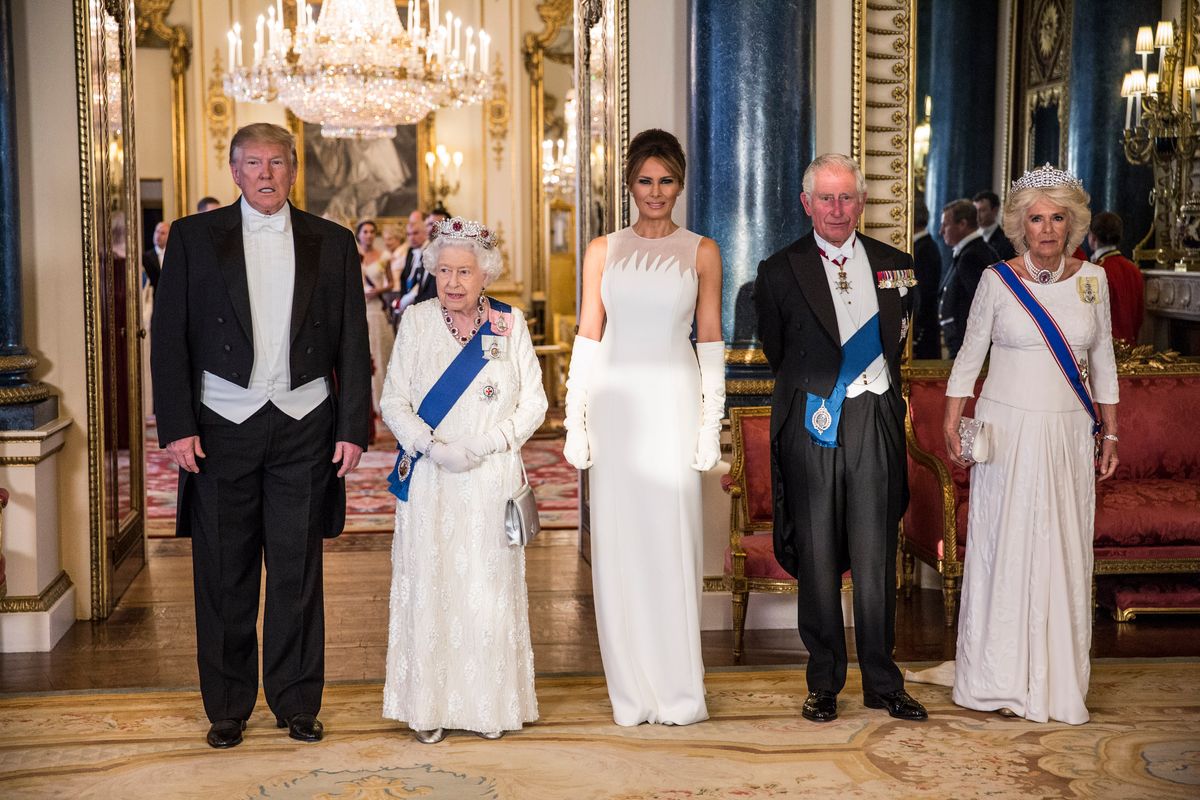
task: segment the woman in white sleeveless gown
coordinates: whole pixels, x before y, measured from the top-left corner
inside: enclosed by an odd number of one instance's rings
[[[1084,237],[1090,217],[1087,194],[1071,174],[1044,166],[1016,182],[1005,204],[1004,230],[1022,232],[1016,248],[1025,255],[1007,263],[1063,333],[1099,407],[1103,434],[1100,458],[1096,464],[1092,418],[1071,388],[1036,325],[994,269],[985,270],[973,301],[965,335],[948,384],[944,425],[947,450],[960,466],[972,466],[962,456],[957,426],[990,346],[990,369],[976,407],[976,417],[991,429],[992,454],[972,468],[968,529],[953,689],[954,702],[970,709],[1001,712],[1043,722],[1052,719],[1072,724],[1086,723],[1093,612],[1091,590],[1096,481],[1110,478],[1117,466],[1116,406],[1118,395],[1107,282],[1102,268],[1067,257]]]
[[[628,726],[646,723],[686,724],[706,719],[699,617],[702,541],[700,472],[713,468],[720,458],[719,435],[724,408],[724,350],[720,326],[721,266],[716,243],[675,225],[670,215],[684,181],[685,159],[674,135],[653,129],[634,137],[627,159],[626,181],[640,214],[635,225],[591,242],[585,255],[581,315],[567,385],[565,457],[579,469],[589,468],[594,598],[601,652],[615,723]],[[694,320],[699,344],[690,342]]]

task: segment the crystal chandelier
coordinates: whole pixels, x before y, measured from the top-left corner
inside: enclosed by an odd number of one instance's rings
[[[324,0],[319,16],[315,17],[311,6],[298,6],[296,24],[290,29],[283,24],[283,0],[278,0],[256,22],[252,64],[244,65],[241,26],[236,22],[228,34],[229,58],[225,94],[240,102],[283,102],[299,119],[322,125],[322,136],[359,139],[395,137],[396,126],[415,124],[436,108],[465,106],[481,102],[490,94],[490,81],[486,68],[490,39],[485,31],[466,26],[450,12],[439,15],[440,0],[426,0],[427,18],[420,0],[409,2],[407,26],[402,25],[394,0]]]

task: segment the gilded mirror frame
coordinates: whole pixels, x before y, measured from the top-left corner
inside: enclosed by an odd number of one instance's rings
[[[139,292],[126,290],[124,308],[127,332],[124,355],[106,333],[107,311],[117,313],[113,295],[114,244],[125,236],[124,286],[140,287],[140,228],[137,175],[134,150],[133,69],[135,27],[132,0],[74,0],[74,11],[83,265],[88,436],[91,609],[92,618],[107,618],[119,596],[116,568],[144,564],[144,466],[141,389],[141,308]],[[119,445],[110,434],[120,423],[114,392],[105,392],[105,380],[116,380],[116,368],[124,362],[128,389],[128,510],[121,507]],[[106,15],[114,23],[115,31],[106,32]],[[141,547],[141,561],[131,561]],[[118,217],[125,213],[124,230]]]
[[[189,35],[185,27],[168,25],[166,18],[175,0],[136,0],[136,42],[137,46],[165,48],[169,50],[171,62],[171,147],[174,188],[175,217],[188,215],[188,150],[187,145],[188,121],[186,95],[186,74],[191,58],[191,45]]]

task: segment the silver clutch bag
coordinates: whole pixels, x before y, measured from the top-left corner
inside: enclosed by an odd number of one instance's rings
[[[991,428],[981,420],[972,418],[962,417],[959,424],[960,442],[962,457],[965,461],[977,463],[986,463],[992,455],[991,438]]]
[[[525,546],[537,536],[541,529],[536,500],[528,479],[524,464],[518,451],[517,455],[522,467],[523,484],[507,502],[505,513],[505,532],[510,546]]]

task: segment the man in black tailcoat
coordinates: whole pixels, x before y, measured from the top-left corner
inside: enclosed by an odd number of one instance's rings
[[[345,512],[344,476],[356,467],[366,443],[370,416],[370,358],[358,252],[349,230],[290,206],[286,198],[297,176],[294,137],[283,127],[259,122],[240,129],[230,143],[230,169],[243,197],[231,205],[174,222],[157,291],[152,337],[154,399],[160,443],[180,469],[177,534],[192,537],[198,659],[201,693],[211,725],[206,741],[218,749],[238,745],[258,695],[258,646],[256,626],[263,561],[267,567],[262,652],[264,694],[278,725],[299,741],[315,742],[324,734],[319,714],[324,678],[322,540],[341,533]]]
[[[971,305],[978,285],[985,269],[1001,260],[995,250],[984,240],[978,224],[977,209],[971,200],[958,199],[943,206],[940,230],[942,238],[952,249],[952,261],[939,288],[939,319],[945,344],[951,359],[955,358],[964,338]]]
[[[828,154],[818,157],[805,172],[801,199],[814,231],[760,263],[755,290],[759,338],[775,378],[771,432],[775,511],[774,540],[776,560],[798,580],[798,627],[809,656],[803,717],[820,722],[837,719],[837,695],[845,685],[848,661],[840,588],[844,571],[853,571],[854,631],[866,705],[908,720],[926,719],[925,709],[904,690],[903,678],[892,657],[895,621],[895,566],[898,526],[908,500],[900,364],[912,306],[912,259],[905,253],[854,231],[866,202],[866,182],[857,164],[844,155]]]

